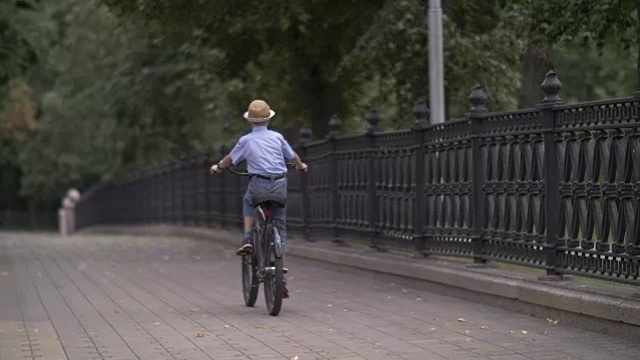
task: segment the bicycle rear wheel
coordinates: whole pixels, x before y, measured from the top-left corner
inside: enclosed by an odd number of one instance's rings
[[[266,247],[267,245],[266,259],[266,263],[269,270],[265,272],[264,283],[264,292],[267,309],[270,315],[276,316],[280,313],[282,305],[284,288],[284,282],[283,259],[276,256],[274,244],[275,237],[278,236],[276,228],[270,225],[267,232]]]
[[[241,257],[242,265],[243,293],[243,295],[246,306],[250,307],[254,306],[257,299],[259,288],[259,282],[257,274],[257,262],[254,255],[246,255]]]
[[[250,307],[254,306],[257,300],[260,283],[258,274],[259,262],[258,256],[259,252],[254,251],[249,255],[245,255],[241,257],[242,265],[243,293],[245,304]],[[254,227],[251,236],[251,241],[254,246],[259,242],[256,228]]]

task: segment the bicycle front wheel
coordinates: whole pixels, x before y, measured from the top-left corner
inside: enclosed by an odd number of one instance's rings
[[[284,282],[283,259],[276,256],[274,244],[275,242],[275,238],[278,236],[276,227],[270,227],[267,232],[268,236],[266,244],[267,248],[266,257],[266,262],[268,271],[265,272],[264,283],[264,292],[267,309],[270,315],[277,316],[280,312],[282,305],[284,289]]]

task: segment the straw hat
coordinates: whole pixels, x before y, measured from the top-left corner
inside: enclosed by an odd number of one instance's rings
[[[246,111],[243,118],[252,123],[260,123],[265,122],[271,119],[275,115],[274,111],[270,109],[269,105],[263,100],[255,100],[250,103],[247,113]]]

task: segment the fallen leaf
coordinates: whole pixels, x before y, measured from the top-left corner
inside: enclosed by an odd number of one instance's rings
[[[298,356],[294,356],[291,360],[297,360],[300,358]]]
[[[434,327],[433,327],[429,330],[431,331],[435,331],[438,330]]]
[[[420,297],[417,297],[416,300],[417,301],[421,301],[424,300]]]
[[[158,326],[161,324],[158,322],[157,322],[153,325]]]
[[[38,327],[37,329],[36,327],[33,332],[36,333],[40,332],[39,331]]]
[[[470,334],[470,331],[466,330],[465,333],[466,334]]]
[[[524,330],[521,330],[522,334],[527,334],[528,332]]]
[[[326,306],[331,307],[332,307],[332,304],[329,304]]]
[[[404,293],[407,293],[408,291],[407,290],[403,288],[403,289],[400,290]]]
[[[223,326],[226,328],[230,328],[230,325],[226,324]]]
[[[481,326],[482,329],[488,329],[488,326]]]
[[[190,311],[194,313],[202,312],[200,311],[202,310],[197,309],[191,309]]]
[[[458,318],[458,321],[461,322],[466,322],[466,320],[462,318]]]
[[[350,311],[347,309],[342,310],[345,312],[346,312]]]
[[[200,332],[199,331],[196,335],[196,337],[204,337],[204,333]]]

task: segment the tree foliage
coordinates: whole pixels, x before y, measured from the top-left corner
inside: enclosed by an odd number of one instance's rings
[[[328,119],[335,113],[341,117],[345,133],[364,130],[364,112],[375,107],[382,115],[382,128],[404,128],[413,122],[411,111],[414,101],[428,98],[427,1],[419,0],[246,0],[168,1],[146,0],[15,0],[0,2],[0,164],[3,198],[56,199],[69,187],[89,185],[97,181],[117,178],[190,152],[212,151],[247,130],[241,115],[250,100],[261,97],[271,103],[278,114],[273,124],[294,141],[301,124],[309,124],[317,138],[326,135]],[[631,90],[629,57],[637,48],[638,21],[634,3],[622,0],[511,1],[501,0],[443,0],[445,40],[445,86],[448,118],[466,114],[470,87],[479,81],[489,94],[489,107],[494,110],[514,110],[524,90],[535,88],[529,102],[536,103],[540,77],[523,66],[532,49],[551,55],[541,67],[554,62],[570,102],[628,94]]]
[[[580,0],[546,1],[524,0],[532,8],[531,25],[536,29],[535,40],[540,43],[563,44],[578,44],[588,49],[596,48],[601,56],[605,49],[612,50],[621,49],[627,51],[634,49],[636,54],[637,83],[640,87],[640,2],[628,0]]]

